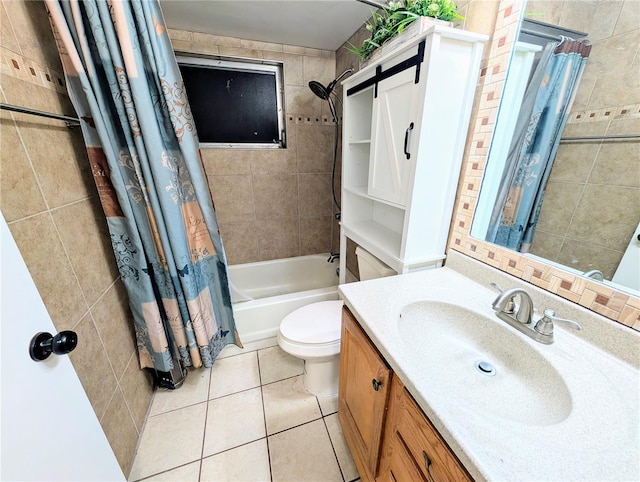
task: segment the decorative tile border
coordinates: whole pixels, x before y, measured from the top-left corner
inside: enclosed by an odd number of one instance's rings
[[[619,106],[611,108],[605,108],[596,110],[592,110],[573,112],[567,122],[570,123],[583,123],[596,122],[606,120],[628,118],[640,118],[640,104],[633,104],[631,105]]]
[[[303,114],[287,113],[287,123],[293,123],[297,125],[336,125],[331,116],[326,115],[315,115]]]
[[[63,94],[67,94],[65,82],[63,74],[38,64],[32,60],[3,47],[0,50],[0,75],[6,75],[20,79]]]
[[[499,102],[509,64],[510,52],[517,35],[522,2],[511,0],[503,0],[500,4],[498,16],[487,59],[481,65],[481,73],[476,95],[479,100],[477,111],[466,148],[466,154],[462,169],[463,176],[459,184],[456,206],[449,243],[450,248],[533,284],[636,330],[640,331],[640,299],[616,290],[604,285],[526,257],[516,252],[470,237],[470,230],[499,107]],[[640,104],[604,110],[576,113],[570,122],[587,122],[612,118],[629,117],[640,117]]]

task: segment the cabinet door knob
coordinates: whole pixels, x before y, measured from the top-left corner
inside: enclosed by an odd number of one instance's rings
[[[372,384],[373,388],[375,391],[379,391],[380,387],[382,386],[382,382],[377,380],[375,379],[376,378],[372,379]]]
[[[405,132],[404,147],[404,154],[406,155],[406,159],[410,159],[410,154],[408,151],[408,143],[409,135],[410,131],[412,131],[414,127],[414,123],[412,121],[409,126],[406,130]]]

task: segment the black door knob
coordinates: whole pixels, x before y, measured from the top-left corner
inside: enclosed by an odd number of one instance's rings
[[[66,354],[74,350],[77,345],[78,339],[76,332],[66,330],[60,332],[54,336],[46,332],[37,333],[31,340],[29,348],[30,357],[35,361],[41,361],[46,359],[53,353],[57,355]]]
[[[382,386],[382,382],[375,379],[375,378],[373,379],[372,380],[372,386],[375,391],[379,391],[380,387]]]

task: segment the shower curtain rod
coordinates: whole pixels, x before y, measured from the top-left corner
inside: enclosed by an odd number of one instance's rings
[[[607,136],[587,136],[565,137],[560,139],[560,143],[567,141],[573,141],[604,140],[625,140],[640,139],[640,135],[609,135]]]
[[[81,125],[79,119],[73,117],[51,113],[28,108],[12,105],[10,104],[0,103],[0,109],[5,110],[21,113],[55,119],[65,121],[67,127],[72,127]]]
[[[382,8],[386,6],[384,4],[368,0],[357,0],[358,2],[366,4],[370,6],[378,8]]]

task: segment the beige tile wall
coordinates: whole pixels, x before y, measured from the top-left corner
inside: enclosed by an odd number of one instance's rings
[[[331,176],[333,157],[334,127],[327,103],[316,97],[308,88],[308,81],[317,80],[326,85],[335,77],[335,52],[184,31],[169,30],[175,51],[221,55],[239,58],[262,59],[284,62],[285,106],[287,138],[287,149],[203,149],[203,162],[219,220],[221,233],[229,263],[233,264],[327,252],[332,249],[332,231],[339,228],[332,216],[334,212],[331,191]]]
[[[600,269],[607,279],[611,279],[640,220],[640,144],[636,141],[594,142],[568,142],[560,145],[547,187],[544,201],[531,252],[542,257],[582,271]],[[535,18],[545,22],[566,26],[586,32],[593,46],[563,136],[590,136],[640,133],[640,55],[638,49],[640,42],[640,2],[619,0],[611,2],[555,2],[551,9],[548,2],[530,1],[526,12],[538,12]]]
[[[128,474],[152,394],[150,379],[139,369],[127,297],[115,264],[105,220],[91,175],[80,131],[67,129],[63,122],[3,111],[0,115],[0,147],[1,195],[0,206],[57,330],[72,329],[78,333],[79,345],[69,356],[124,473]],[[61,114],[74,115],[64,84],[61,66],[43,3],[33,1],[2,1],[0,5],[0,97],[3,102]]]

